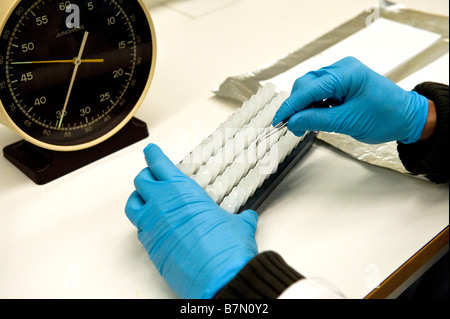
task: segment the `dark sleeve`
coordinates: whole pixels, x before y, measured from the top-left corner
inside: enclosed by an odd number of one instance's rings
[[[287,264],[281,256],[274,252],[269,251],[260,254],[255,257],[239,272],[237,276],[233,279],[216,295],[214,299],[274,299],[281,295],[283,291],[296,282],[304,278],[304,277]]]
[[[426,82],[415,86],[414,91],[433,101],[436,107],[437,115],[437,122],[435,131],[432,137],[425,141],[421,141],[411,144],[404,144],[398,141],[398,150],[400,159],[407,170],[413,174],[418,175],[424,175],[430,180],[437,183],[445,183],[449,181],[449,89],[449,85],[431,82]]]

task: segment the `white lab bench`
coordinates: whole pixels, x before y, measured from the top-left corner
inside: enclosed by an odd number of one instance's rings
[[[136,230],[125,216],[124,206],[133,189],[133,179],[145,165],[142,151],[149,142],[158,144],[174,162],[178,161],[232,113],[238,104],[214,96],[212,90],[228,77],[257,69],[310,42],[360,13],[376,2],[367,0],[319,0],[315,1],[281,0],[182,0],[166,2],[151,9],[158,39],[158,56],[156,72],[148,96],[136,116],[148,124],[150,132],[149,138],[44,186],[37,186],[1,156],[0,165],[0,298],[171,298],[175,297],[156,270],[136,237]],[[448,249],[448,233],[449,211],[449,185],[438,185],[387,169],[360,162],[322,142],[318,142],[259,209],[260,217],[256,238],[260,251],[275,250],[303,275],[325,278],[336,285],[348,298],[382,297],[395,296]],[[441,14],[448,14],[448,2],[443,0],[425,1],[403,1],[410,8]],[[20,137],[0,126],[0,144],[2,148],[17,141]]]

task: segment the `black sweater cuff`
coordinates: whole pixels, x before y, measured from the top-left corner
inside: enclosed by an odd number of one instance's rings
[[[275,299],[285,290],[294,283],[304,278],[304,277],[287,264],[280,255],[274,252],[266,252],[256,256],[239,272],[237,276],[233,279],[216,295],[214,299]]]
[[[416,86],[413,90],[434,102],[437,114],[437,122],[435,131],[433,135],[430,139],[410,144],[404,144],[398,141],[398,150],[400,159],[407,170],[413,174],[418,175],[424,175],[430,180],[437,183],[445,183],[449,181],[449,89],[449,85],[431,82],[426,82]]]

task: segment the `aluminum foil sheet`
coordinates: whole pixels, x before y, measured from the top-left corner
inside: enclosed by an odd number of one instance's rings
[[[261,82],[267,81],[287,71],[338,43],[366,27],[368,14],[365,10],[359,15],[305,46],[277,60],[261,69],[228,78],[214,91],[218,96],[237,101],[241,103],[249,99],[261,86]],[[420,70],[449,52],[449,18],[408,9],[403,6],[387,1],[380,1],[377,11],[380,17],[441,35],[440,39],[422,51],[383,75],[397,83]],[[331,133],[319,133],[318,138],[348,154],[358,160],[397,171],[401,173],[410,175],[403,166],[398,156],[396,142],[373,145],[368,145],[357,141],[350,137],[344,135]]]
[[[397,143],[393,142],[381,144],[372,145],[361,143],[346,135],[320,132],[317,137],[323,141],[348,154],[358,160],[382,167],[383,167],[395,170],[404,174],[410,174],[404,167],[397,153]]]

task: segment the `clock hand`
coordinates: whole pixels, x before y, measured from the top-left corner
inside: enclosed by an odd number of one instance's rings
[[[58,60],[38,61],[31,61],[15,62],[11,62],[12,65],[29,64],[48,64],[67,63],[74,63],[75,65],[77,58],[75,58],[71,60]],[[84,63],[103,63],[104,61],[104,59],[82,59],[81,62]]]
[[[86,44],[89,33],[86,31],[83,38],[79,52],[78,57],[74,59],[74,63],[75,65],[71,80],[70,82],[68,91],[63,109],[61,113],[60,121],[59,122],[58,127],[60,130],[65,115],[64,115],[67,109],[68,102],[70,97],[73,86],[78,70],[78,69],[82,62],[81,58]]]

